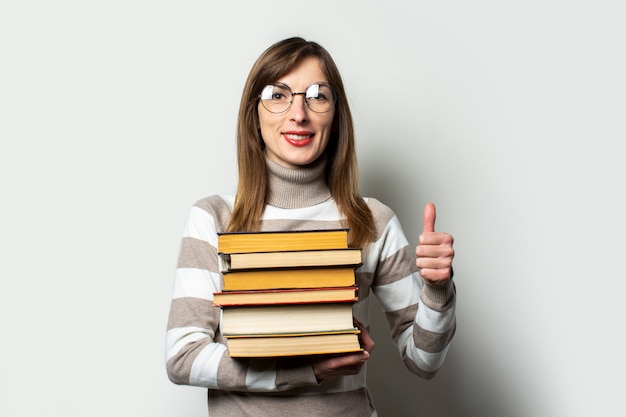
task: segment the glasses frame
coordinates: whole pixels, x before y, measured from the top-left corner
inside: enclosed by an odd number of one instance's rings
[[[335,106],[337,102],[338,98],[337,94],[330,84],[321,82],[317,82],[319,83],[314,83],[307,87],[304,92],[293,92],[291,88],[287,85],[283,83],[270,83],[264,86],[263,89],[264,91],[269,85],[285,88],[290,92],[291,96],[289,103],[286,109],[277,112],[271,110],[266,107],[263,99],[262,98],[262,93],[258,94],[258,99],[260,100],[263,107],[269,112],[273,114],[281,114],[286,112],[290,110],[293,104],[294,96],[302,95],[304,102],[309,110],[313,111],[313,112],[322,114],[331,111]],[[319,111],[312,109],[306,96],[307,90],[314,85],[323,86],[327,86],[332,92],[332,97],[333,101],[331,105],[328,110],[323,111]]]

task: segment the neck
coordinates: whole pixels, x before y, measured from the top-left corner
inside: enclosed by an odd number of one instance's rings
[[[300,208],[315,205],[326,201],[331,198],[330,191],[325,180],[326,157],[321,157],[317,161],[310,165],[293,169],[284,167],[266,157],[266,164],[269,176],[269,189],[268,204],[282,208]]]

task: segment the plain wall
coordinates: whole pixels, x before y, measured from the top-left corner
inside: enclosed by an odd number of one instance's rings
[[[622,316],[624,205],[625,32],[617,1],[315,1],[63,1],[6,1],[0,4],[0,151],[2,274],[0,297],[1,358],[0,416],[32,416],[206,416],[205,389],[170,384],[164,369],[164,338],[173,276],[184,222],[191,204],[205,195],[234,191],[236,180],[234,132],[241,89],[254,59],[271,43],[294,34],[319,42],[332,53],[343,75],[355,119],[363,194],[381,199],[396,211],[412,244],[417,243],[423,204],[432,200],[438,207],[436,228],[455,235],[455,277],[458,293],[458,332],[441,373],[433,381],[422,381],[403,369],[380,312],[373,310],[373,331],[377,344],[367,375],[381,416],[514,417],[625,415],[620,377],[624,373]]]

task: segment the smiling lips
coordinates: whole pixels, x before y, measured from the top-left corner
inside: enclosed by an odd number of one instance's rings
[[[307,131],[289,131],[287,132],[283,132],[283,136],[286,140],[288,142],[292,145],[297,146],[305,146],[309,144],[313,140],[314,133]]]

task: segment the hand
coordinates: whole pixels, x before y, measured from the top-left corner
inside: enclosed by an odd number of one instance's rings
[[[322,356],[312,359],[312,366],[318,382],[331,377],[358,374],[365,363],[370,357],[370,353],[373,349],[375,344],[369,333],[365,327],[355,319],[355,324],[361,331],[359,338],[362,346],[364,350],[360,352],[346,354]]]
[[[434,203],[427,203],[424,209],[423,221],[424,223],[423,231],[419,238],[419,243],[416,249],[417,260],[416,264],[423,279],[430,284],[443,284],[451,278],[452,272],[452,261],[454,256],[453,243],[454,239],[451,235],[441,232],[435,232],[434,227],[436,215],[436,209]]]

